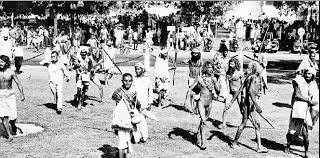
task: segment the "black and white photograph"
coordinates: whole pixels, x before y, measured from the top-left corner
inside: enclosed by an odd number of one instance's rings
[[[319,1],[147,1],[133,1],[0,1],[0,158],[319,158],[319,46],[320,42],[319,17]]]

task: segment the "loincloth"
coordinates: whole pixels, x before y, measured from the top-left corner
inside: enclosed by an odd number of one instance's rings
[[[0,117],[8,116],[10,120],[13,120],[17,118],[17,112],[16,103],[16,99],[14,90],[1,89],[0,92]]]

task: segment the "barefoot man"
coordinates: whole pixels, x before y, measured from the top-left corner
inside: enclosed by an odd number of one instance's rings
[[[141,105],[141,106],[139,110],[142,115],[143,113],[143,116],[140,123],[138,124],[134,127],[133,136],[134,136],[135,142],[139,142],[143,143],[147,141],[148,135],[148,127],[146,119],[148,117],[152,119],[156,119],[153,117],[149,117],[151,116],[155,116],[150,112],[152,101],[153,103],[153,94],[152,83],[149,77],[145,74],[146,70],[144,65],[142,63],[138,62],[139,63],[135,64],[135,69],[136,75],[133,80],[133,88],[134,86],[136,93],[137,91],[137,98]]]
[[[290,145],[298,145],[293,142],[302,142],[305,149],[305,158],[309,157],[308,156],[309,139],[308,134],[316,123],[319,117],[319,90],[315,79],[316,73],[316,69],[313,67],[308,67],[302,70],[303,75],[297,75],[295,79],[292,82],[294,89],[291,102],[292,106],[290,118],[289,123],[289,127],[288,132],[286,136],[287,140],[287,146],[285,150],[286,154],[290,152]]]
[[[203,62],[201,59],[201,54],[199,49],[197,48],[196,48],[192,50],[191,54],[191,58],[188,62],[189,69],[189,73],[188,86],[191,86],[198,77],[201,76],[201,68],[203,64]],[[195,100],[198,100],[200,94],[196,94],[196,93],[192,91],[189,96],[190,96],[190,103],[191,111],[192,113],[196,113]]]
[[[229,65],[227,73],[227,84],[229,88],[230,91],[229,92],[232,96],[233,97],[240,88],[243,81],[244,74],[243,73],[241,70],[241,65],[238,59],[236,58],[231,58],[230,62],[229,60]],[[225,105],[225,106],[222,117],[222,122],[223,122],[219,127],[220,129],[224,129],[226,126],[226,117],[227,113],[230,108],[231,107],[227,107],[228,103],[226,100]],[[239,96],[238,94],[237,101],[237,102],[240,107],[240,103],[242,102],[243,95],[243,92],[241,92]],[[228,98],[232,99],[229,97],[228,97]],[[242,111],[241,112],[242,114]]]
[[[210,115],[212,104],[211,104],[213,96],[216,97],[217,95],[215,92],[215,84],[216,80],[213,76],[213,68],[210,62],[208,61],[203,64],[202,71],[202,75],[197,77],[195,81],[192,84],[189,89],[189,91],[193,90],[193,92],[196,86],[197,86],[199,90],[198,90],[200,94],[200,98],[196,103],[197,108],[200,115],[200,122],[197,133],[197,144],[201,150],[205,150],[206,148],[203,137],[203,127],[207,123],[205,123],[208,118]]]
[[[159,106],[163,106],[163,103],[160,101],[163,99],[168,95],[169,88],[170,86],[170,82],[168,58],[168,50],[163,48],[162,49],[159,54],[156,58],[155,65],[155,88],[157,92],[159,95],[158,104]]]
[[[127,153],[128,154],[129,154],[133,152],[131,141],[132,136],[133,122],[134,124],[133,117],[133,111],[137,112],[137,106],[135,105],[138,105],[136,97],[136,92],[133,87],[132,89],[133,76],[129,73],[125,73],[122,77],[122,86],[118,88],[114,91],[112,95],[112,100],[116,101],[116,106],[113,112],[112,127],[117,135],[118,135],[119,141],[118,150],[119,148],[119,153],[118,157],[121,158],[125,158]]]
[[[6,131],[8,134],[8,141],[12,141],[13,137],[13,135],[17,133],[17,128],[15,124],[17,118],[17,114],[16,99],[14,90],[12,88],[12,83],[13,79],[15,81],[20,92],[22,96],[21,102],[22,101],[26,100],[25,99],[22,86],[16,74],[13,70],[10,69],[10,58],[4,55],[1,55],[0,58],[0,118],[1,122],[4,126]],[[12,133],[10,132],[9,123],[9,121],[12,128]]]
[[[240,107],[241,112],[242,110],[242,122],[239,127],[236,134],[235,138],[231,145],[232,148],[239,148],[238,143],[237,143],[239,138],[247,123],[248,119],[251,121],[255,129],[256,136],[257,140],[257,152],[259,153],[263,152],[267,152],[266,150],[262,149],[260,131],[260,124],[257,117],[257,112],[262,114],[262,110],[257,101],[262,92],[262,83],[263,81],[261,73],[262,73],[262,67],[256,62],[254,62],[249,64],[248,72],[248,76],[243,83],[240,88],[234,96],[228,106],[229,108],[244,88],[245,92],[245,95],[244,102]]]

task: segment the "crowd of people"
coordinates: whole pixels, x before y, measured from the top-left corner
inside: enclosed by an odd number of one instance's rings
[[[202,27],[191,27],[187,34],[180,28],[175,31],[169,31],[162,35],[163,31],[150,28],[143,30],[142,26],[129,26],[125,28],[120,24],[113,26],[101,25],[101,28],[89,27],[89,29],[79,26],[75,27],[75,31],[61,30],[58,36],[54,37],[52,28],[39,27],[35,29],[31,28],[18,26],[13,28],[4,27],[1,31],[0,73],[0,118],[9,136],[8,141],[12,140],[17,131],[15,123],[17,117],[16,100],[12,86],[12,81],[16,82],[24,100],[23,89],[17,75],[20,71],[23,58],[23,52],[21,45],[26,44],[28,48],[33,47],[38,50],[42,47],[46,48],[45,57],[41,64],[48,68],[49,80],[49,86],[55,99],[57,114],[63,114],[63,88],[64,80],[69,81],[70,73],[75,72],[77,92],[74,99],[80,103],[85,101],[90,82],[97,86],[99,92],[100,102],[105,102],[103,88],[109,81],[116,71],[121,71],[115,63],[115,54],[124,44],[128,44],[131,49],[137,49],[139,44],[143,44],[144,63],[136,63],[134,74],[126,73],[122,75],[122,85],[113,92],[112,98],[116,103],[113,113],[112,127],[119,138],[119,157],[124,157],[128,153],[132,153],[132,137],[135,143],[145,143],[148,139],[148,129],[147,118],[158,120],[151,110],[152,105],[156,102],[159,106],[164,106],[160,99],[166,99],[169,94],[174,77],[171,80],[168,53],[176,49],[183,49],[190,50],[192,56],[188,62],[189,69],[188,88],[187,95],[192,113],[200,115],[200,121],[197,133],[197,144],[201,150],[206,149],[206,139],[203,139],[204,128],[211,111],[212,105],[216,100],[225,104],[220,128],[226,128],[226,123],[228,111],[232,106],[233,102],[237,100],[243,120],[238,128],[234,141],[230,144],[233,149],[238,147],[238,140],[248,120],[252,122],[257,138],[257,152],[267,152],[261,144],[260,124],[258,118],[262,113],[262,107],[258,101],[261,95],[265,94],[268,88],[267,79],[267,60],[264,53],[254,53],[254,59],[249,65],[247,70],[243,70],[243,61],[241,54],[234,58],[228,53],[229,49],[224,39],[221,43],[218,52],[213,53],[212,60],[206,62],[202,62],[201,53],[208,44],[207,42],[214,37],[209,25]],[[315,125],[319,110],[318,103],[319,91],[315,79],[316,72],[319,70],[315,60],[316,49],[309,49],[309,59],[302,62],[297,71],[297,75],[293,82],[294,92],[292,100],[292,110],[289,128],[287,136],[288,145],[286,151],[289,151],[291,143],[302,136],[307,157],[308,145],[308,129]],[[154,83],[151,79],[150,58],[152,51],[151,46],[157,43],[161,43],[161,50],[156,54]],[[240,28],[242,19],[235,24],[235,35],[240,39],[245,39],[245,31]],[[280,38],[276,28],[277,21],[272,21],[273,28],[269,38]],[[156,93],[162,97],[155,101],[153,92],[154,88]],[[15,62],[15,72],[9,65],[14,60]],[[251,25],[259,29],[259,24],[252,21]],[[254,34],[253,39],[262,37]],[[80,104],[76,107],[80,109],[84,106]],[[265,28],[264,23],[261,28]]]
[[[265,39],[271,41],[275,39],[279,41],[279,50],[291,51],[293,52],[294,43],[297,42],[302,43],[313,42],[317,42],[318,36],[316,30],[317,25],[311,17],[308,21],[295,21],[291,23],[284,21],[282,21],[276,18],[268,18],[261,20],[257,20],[249,19],[245,20],[241,18],[236,19],[234,16],[228,20],[223,23],[219,21],[219,25],[224,28],[230,30],[230,36],[234,36],[242,40],[249,40],[253,43],[258,40],[261,41]],[[301,40],[298,33],[298,28],[303,28],[305,32]]]

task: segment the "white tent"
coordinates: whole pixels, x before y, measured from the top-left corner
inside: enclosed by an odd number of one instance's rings
[[[235,6],[234,8],[227,12],[226,13],[224,16],[225,19],[231,19],[233,15],[237,20],[237,18],[250,19],[258,19],[259,15],[261,15],[262,12],[261,7],[260,1],[243,1],[243,2]]]
[[[163,6],[152,6],[150,7],[145,7],[145,10],[150,14],[155,14],[161,17],[165,16],[169,16],[170,14],[175,13],[180,10],[178,9],[177,9],[172,6],[167,7]]]

